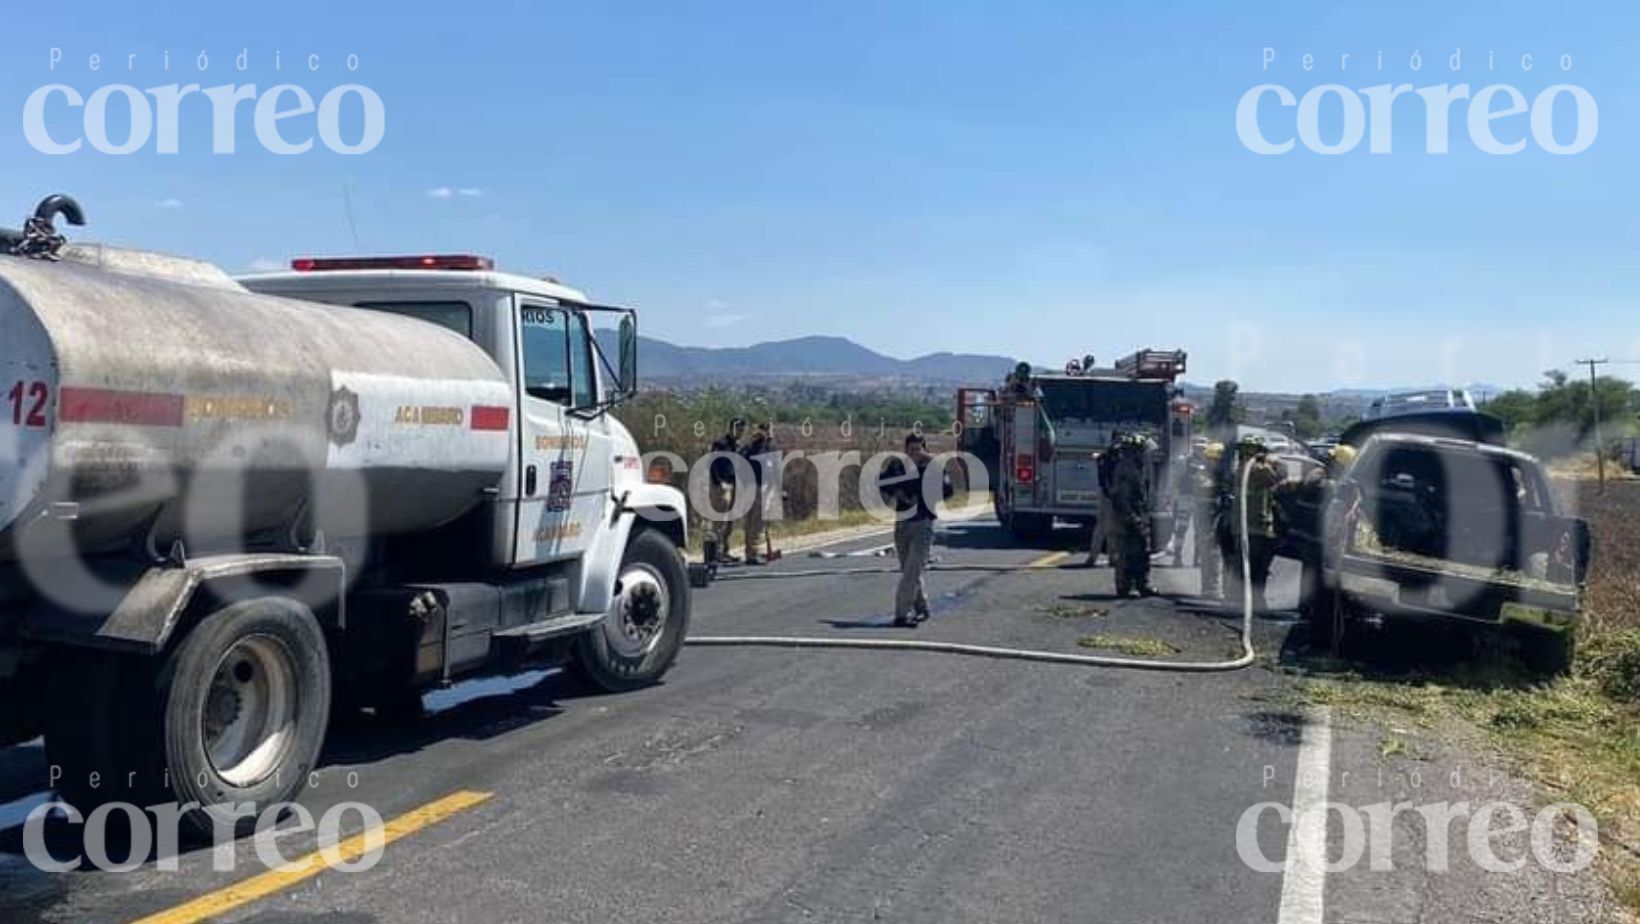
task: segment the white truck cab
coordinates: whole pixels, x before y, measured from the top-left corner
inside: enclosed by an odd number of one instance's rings
[[[635,438],[606,411],[634,385],[636,333],[634,312],[592,304],[582,292],[555,281],[496,271],[488,258],[466,255],[371,258],[297,258],[290,271],[240,277],[239,282],[255,292],[416,317],[447,328],[471,340],[488,352],[513,386],[516,418],[514,451],[494,499],[495,513],[488,538],[490,561],[500,568],[525,569],[557,562],[584,562],[575,599],[577,611],[599,611],[608,606],[615,576],[600,564],[616,557],[633,518],[611,524],[612,508],[618,504],[669,535],[681,549],[686,541],[682,497],[666,486],[648,484]],[[510,416],[492,412],[491,419],[470,421],[470,427],[510,428]],[[427,410],[406,407],[405,415]]]

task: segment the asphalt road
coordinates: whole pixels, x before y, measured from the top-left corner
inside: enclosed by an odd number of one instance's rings
[[[408,723],[368,724],[333,735],[317,785],[303,799],[316,815],[344,801],[364,801],[389,820],[460,790],[493,794],[485,801],[391,844],[377,867],[362,873],[324,872],[228,912],[222,920],[265,923],[309,921],[911,921],[1334,922],[1422,920],[1536,920],[1589,879],[1491,881],[1463,865],[1439,878],[1406,863],[1389,879],[1352,871],[1324,880],[1250,869],[1237,854],[1237,822],[1251,806],[1316,797],[1297,781],[1300,759],[1318,760],[1338,800],[1380,802],[1385,785],[1377,729],[1319,724],[1324,717],[1285,703],[1293,622],[1279,618],[1257,622],[1261,666],[1234,674],[1180,675],[991,661],[934,654],[689,648],[662,685],[620,697],[583,695],[554,673],[467,684],[428,697],[429,715]],[[1184,659],[1219,660],[1236,654],[1238,618],[1194,599],[1195,571],[1158,569],[1162,598],[1112,600],[1109,568],[1044,567],[1016,573],[933,573],[934,618],[914,632],[887,627],[893,574],[848,574],[723,582],[696,595],[694,632],[932,638],[1076,651],[1078,638],[1099,634],[1163,642]],[[0,834],[0,921],[129,921],[162,912],[263,872],[250,839],[235,845],[233,870],[214,870],[209,849],[183,854],[175,871],[41,873],[26,863],[17,829]],[[936,553],[943,563],[1031,564],[1045,551],[1010,548],[992,523],[945,525]],[[45,775],[38,746],[0,752],[0,811],[0,828],[19,822]],[[797,556],[759,572],[892,566],[892,558]],[[1280,865],[1291,833],[1272,818],[1255,828],[1260,849]],[[1295,576],[1283,565],[1271,596],[1276,607],[1293,604]],[[309,835],[281,842],[287,858],[313,847]],[[881,536],[836,547],[841,552],[883,544]],[[1395,848],[1404,856],[1418,847],[1415,833]]]

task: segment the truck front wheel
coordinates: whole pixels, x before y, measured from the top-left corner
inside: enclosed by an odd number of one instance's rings
[[[87,659],[79,687],[66,696],[47,741],[53,764],[61,767],[60,792],[77,807],[127,799],[146,806],[169,800],[189,808],[182,816],[200,833],[212,832],[218,822],[239,833],[253,828],[257,815],[271,805],[292,799],[315,768],[328,723],[331,677],[325,636],[308,607],[287,598],[267,597],[235,602],[210,614],[193,627],[162,662],[134,658]]]
[[[690,611],[687,572],[680,553],[670,540],[656,530],[642,529],[630,539],[622,560],[616,597],[604,621],[578,639],[575,667],[597,687],[614,693],[655,683],[672,665],[687,633]]]

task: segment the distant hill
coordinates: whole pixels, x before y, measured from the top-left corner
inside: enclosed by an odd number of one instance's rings
[[[650,382],[713,381],[805,377],[843,377],[935,383],[962,383],[985,384],[999,381],[1016,365],[1012,358],[992,355],[937,353],[906,360],[885,356],[843,337],[811,336],[732,348],[684,347],[654,338],[639,337],[638,351],[640,379]],[[601,346],[612,356],[615,349],[612,332],[600,331]]]
[[[659,339],[639,336],[639,371],[642,382],[664,385],[777,383],[801,379],[846,390],[889,385],[998,385],[1015,366],[1017,360],[999,355],[940,352],[903,360],[881,354],[842,336],[810,336],[728,348],[682,346]],[[1372,399],[1390,392],[1420,389],[1386,388],[1346,388],[1318,393],[1325,417],[1361,416]],[[1296,405],[1300,394],[1242,392],[1241,401],[1255,416],[1272,418]],[[1205,407],[1212,397],[1211,384],[1180,382],[1187,399]],[[1504,390],[1496,386],[1476,383],[1466,386],[1480,401]],[[612,359],[616,350],[613,330],[600,330],[600,344]]]

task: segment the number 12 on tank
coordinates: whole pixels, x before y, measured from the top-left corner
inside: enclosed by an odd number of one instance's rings
[[[44,428],[47,422],[45,411],[49,400],[49,387],[45,382],[39,381],[28,382],[17,381],[7,393],[7,400],[10,411],[11,423],[15,426],[34,428]]]

